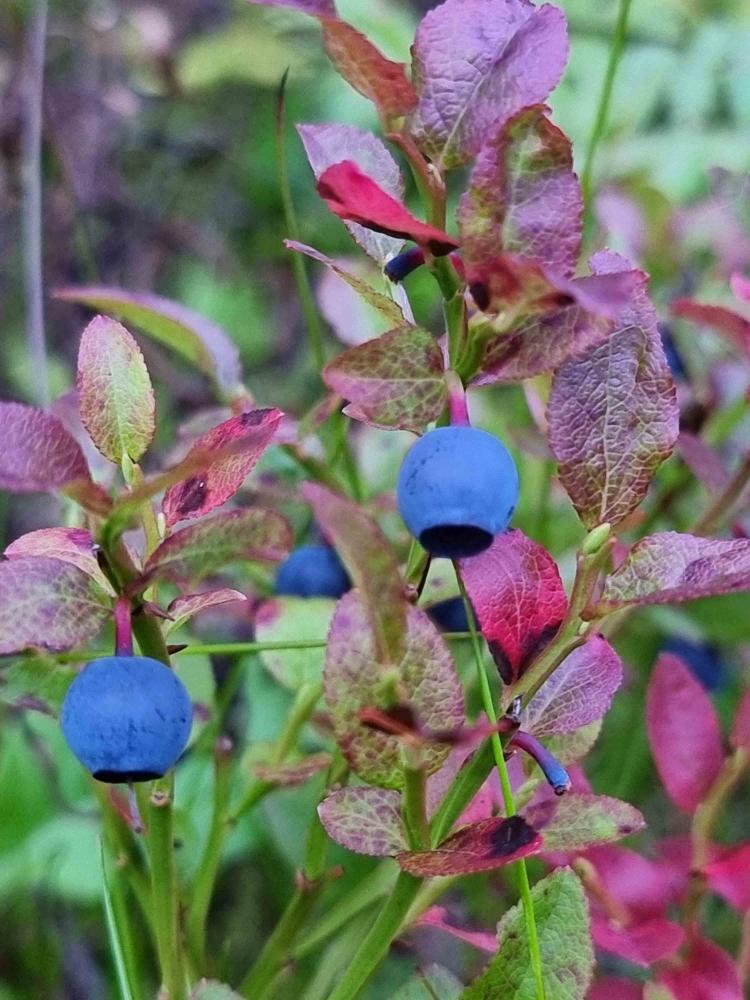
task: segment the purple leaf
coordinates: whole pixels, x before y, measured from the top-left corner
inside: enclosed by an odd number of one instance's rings
[[[467,874],[494,869],[539,852],[542,841],[536,832],[518,815],[507,819],[495,817],[462,828],[448,838],[436,850],[421,852],[404,852],[397,855],[396,859],[401,869],[421,878]]]
[[[417,327],[403,326],[343,353],[328,364],[322,373],[325,383],[348,402],[345,412],[351,417],[377,427],[424,432],[428,424],[439,417],[447,403],[447,386],[445,381],[443,354],[437,342],[431,334]]]
[[[141,589],[154,579],[163,579],[179,582],[187,580],[195,581],[221,570],[227,563],[247,560],[277,561],[285,557],[293,546],[293,536],[289,523],[277,512],[260,508],[221,513],[212,518],[189,525],[173,533],[155,549],[148,559],[137,585]]]
[[[505,251],[538,261],[560,275],[571,277],[576,266],[580,250],[582,202],[579,184],[573,169],[570,143],[565,134],[550,122],[543,105],[525,109],[509,121],[482,147],[471,175],[468,189],[462,198],[459,209],[462,255],[467,262],[488,260]]]
[[[180,304],[148,292],[132,292],[113,287],[89,286],[57,289],[54,293],[55,298],[84,304],[98,311],[115,315],[137,327],[154,339],[178,353],[214,381],[223,394],[230,397],[236,395],[241,388],[241,371],[238,350],[225,331],[211,321]]]
[[[318,805],[318,815],[328,835],[337,843],[355,853],[380,857],[393,856],[408,848],[407,840],[401,813],[401,795],[397,791],[372,787],[347,787],[332,792]]]
[[[711,539],[673,532],[664,532],[643,538],[635,544],[624,561],[607,580],[597,611],[605,612],[630,605],[674,603],[750,589],[750,539],[729,540]]]
[[[340,278],[344,281],[366,302],[375,309],[393,326],[403,327],[406,321],[402,310],[394,300],[378,291],[361,278],[344,268],[335,261],[309,246],[292,240],[284,240],[285,245],[288,249],[302,253],[325,265]]]
[[[381,187],[352,160],[345,160],[330,166],[318,177],[317,190],[332,212],[344,221],[356,223],[367,229],[394,237],[411,240],[427,248],[436,256],[448,254],[458,246],[457,241],[442,230],[416,219],[401,202],[394,198]]]
[[[279,409],[270,408],[246,411],[225,421],[199,437],[184,460],[189,463],[192,456],[205,453],[209,455],[216,453],[216,460],[169,488],[163,500],[163,509],[168,527],[185,518],[198,518],[221,505],[239,490],[275,434],[283,414]]]
[[[562,733],[570,733],[600,719],[605,715],[622,680],[622,665],[620,659],[606,639],[596,634],[565,659],[530,702],[522,714],[521,727],[540,739]]]
[[[647,694],[646,719],[650,744],[657,770],[671,800],[684,812],[693,813],[705,797],[721,769],[724,758],[718,719],[709,695],[684,662],[672,654],[664,653],[660,657],[653,671]]]
[[[657,981],[671,990],[677,1000],[743,1000],[745,993],[739,979],[736,963],[728,953],[707,938],[695,937],[691,942],[689,952],[680,963],[663,967],[658,974]]]
[[[265,763],[257,763],[252,766],[253,774],[262,781],[283,787],[301,785],[322,771],[328,769],[333,759],[332,755],[326,752],[319,752],[300,759],[277,764]]]
[[[337,12],[335,6],[334,0],[248,0],[249,3],[257,5],[290,8],[317,17],[337,17]]]
[[[325,696],[336,738],[352,768],[368,783],[389,788],[400,788],[403,781],[401,742],[398,738],[365,726],[360,719],[362,709],[382,707],[386,675],[395,669],[399,691],[423,726],[435,731],[452,730],[462,725],[464,718],[463,693],[451,654],[439,632],[424,612],[409,605],[403,657],[384,662],[378,652],[375,637],[361,598],[356,592],[350,592],[339,601],[330,627],[324,676]],[[449,754],[447,745],[434,744],[423,749],[428,774],[437,770]]]
[[[387,193],[400,201],[404,195],[404,182],[398,165],[382,141],[371,133],[344,124],[300,124],[297,128],[316,180],[329,167],[344,160],[352,160]],[[391,256],[397,253],[404,241],[367,230],[355,223],[346,223],[347,227],[353,237],[366,253],[382,265]]]
[[[717,305],[703,304],[687,298],[678,298],[671,305],[671,310],[673,314],[698,324],[712,328],[723,334],[742,351],[750,354],[750,320],[731,309]]]
[[[421,915],[414,926],[419,927],[427,927],[439,930],[482,951],[493,954],[497,951],[498,942],[495,934],[482,931],[468,931],[447,921],[448,911],[442,906],[432,906]]]
[[[567,611],[567,600],[556,564],[546,550],[517,530],[511,530],[496,537],[491,547],[481,554],[461,561],[461,572],[481,629],[506,684],[513,683],[555,634]]]
[[[121,324],[105,316],[95,316],[83,331],[78,352],[77,385],[82,423],[99,451],[111,461],[119,464],[126,455],[134,461],[138,461],[152,440],[155,429],[155,400],[148,372],[139,345]]]
[[[4,554],[9,559],[25,558],[35,556],[47,556],[75,566],[94,579],[104,591],[114,595],[114,590],[99,566],[92,537],[86,529],[57,527],[33,531],[18,538],[7,547]]]
[[[187,621],[207,608],[219,606],[228,603],[247,600],[246,596],[238,591],[227,588],[221,588],[194,594],[182,595],[171,602],[167,610],[172,620],[165,624],[165,634],[169,634],[184,625]]]
[[[559,798],[548,798],[525,809],[523,814],[528,823],[542,834],[545,851],[571,851],[619,840],[643,829],[645,821],[641,813],[628,803],[610,797],[570,792]]]
[[[607,977],[595,981],[586,996],[586,1000],[645,1000],[641,984],[631,980]]]
[[[677,441],[677,450],[681,457],[695,477],[712,493],[721,492],[729,481],[730,477],[722,458],[715,450],[702,439],[695,435],[686,431],[681,431]]]
[[[112,607],[112,596],[90,576],[74,565],[45,555],[12,559],[0,563],[0,654],[14,653],[30,647],[59,651],[68,650],[96,635],[110,614]]]
[[[317,522],[333,543],[360,594],[363,608],[369,623],[377,660],[381,665],[394,664],[401,660],[406,626],[407,604],[404,597],[403,586],[395,556],[377,523],[358,505],[317,484],[307,482],[302,489],[303,498],[312,506]]]
[[[356,90],[375,104],[387,129],[390,119],[403,117],[414,109],[417,103],[417,95],[405,71],[405,65],[388,59],[363,35],[349,24],[335,18],[325,18],[322,22],[324,47],[338,73]]]
[[[723,851],[720,856],[704,867],[703,871],[713,892],[719,895],[741,914],[750,910],[750,843],[746,843]]]
[[[411,130],[423,150],[439,169],[457,167],[478,153],[486,137],[497,129],[498,124],[527,106],[544,101],[561,76],[567,57],[567,40],[565,18],[562,11],[548,4],[538,8],[526,0],[449,0],[426,14],[418,28],[413,49],[413,78],[420,101],[412,119]]]
[[[109,507],[109,499],[102,489],[92,482],[87,464],[81,448],[56,417],[38,408],[15,402],[0,402],[0,419],[3,429],[3,445],[0,455],[0,488],[18,493],[33,492],[60,492],[78,501],[81,505],[98,514],[106,514]]]

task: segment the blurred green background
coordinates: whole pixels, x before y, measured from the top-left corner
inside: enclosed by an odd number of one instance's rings
[[[293,122],[336,121],[377,129],[371,106],[334,74],[320,48],[317,24],[291,11],[269,10],[227,0],[174,0],[158,3],[64,1],[50,6],[46,49],[43,162],[43,287],[93,283],[156,291],[195,309],[223,326],[240,347],[248,386],[259,401],[302,415],[318,396],[287,252],[275,152],[275,102],[280,76],[289,67],[286,138],[292,190],[305,241],[330,255],[356,255],[344,228],[318,200]],[[588,235],[591,248],[610,244],[651,272],[656,306],[666,318],[670,298],[682,293],[729,304],[728,275],[750,265],[750,8],[741,0],[634,0],[626,47],[595,172],[595,222]],[[63,746],[54,719],[17,708],[17,691],[7,684],[0,689],[0,1000],[114,997],[102,915],[96,811],[83,775]],[[744,595],[675,609],[644,611],[616,642],[631,671],[587,769],[597,790],[632,800],[647,813],[651,838],[683,830],[657,786],[643,730],[643,696],[648,668],[666,634],[717,642],[726,671],[716,700],[727,715],[750,663],[750,600]],[[217,966],[229,979],[240,975],[273,925],[289,892],[318,785],[274,793],[233,835],[211,922]],[[32,5],[6,0],[0,12],[0,396],[34,402],[37,381],[26,345],[21,237],[24,85],[20,55]],[[542,488],[552,470],[538,451],[523,391],[516,386],[476,396],[474,415],[512,441],[525,467],[518,525],[551,549],[569,576],[571,554],[583,532],[560,490]],[[551,101],[556,120],[572,137],[579,167],[583,163],[606,66],[617,5],[596,0],[563,0],[572,33],[570,65]],[[675,323],[671,329],[690,373],[685,408],[729,405],[747,386],[748,372],[715,336]],[[145,338],[140,340],[158,393],[159,422],[152,467],[168,453],[180,423],[212,402],[208,383]],[[392,57],[405,60],[419,15],[434,4],[388,0],[338,0],[339,11]],[[246,662],[237,725],[246,743],[275,736],[290,697],[251,659]],[[209,816],[210,759],[197,757],[182,766],[178,777],[183,874],[191,877]],[[78,337],[88,313],[48,297],[45,301],[50,395],[57,398],[73,386]],[[405,436],[359,429],[354,440],[371,496],[391,489]],[[0,529],[6,543],[27,530],[61,522],[61,507],[51,498],[0,496]],[[472,924],[492,926],[504,880],[495,874],[464,880],[465,890],[452,901]],[[361,337],[379,332],[331,283],[322,288],[335,326]],[[437,330],[437,302],[429,275],[415,274],[407,285],[417,315]],[[416,959],[405,951],[390,961],[367,996],[386,997]],[[684,493],[663,526],[684,527],[708,497],[698,486]],[[719,902],[712,902],[711,929],[723,945],[737,947],[737,922]],[[209,662],[195,659],[185,669],[194,697],[210,702],[212,682]],[[439,948],[469,975],[477,955],[441,938]],[[748,442],[746,425],[723,442],[728,461]],[[748,835],[739,811],[726,819],[726,839]],[[334,852],[349,872],[370,867],[368,860]],[[340,943],[345,950],[362,932],[356,920]],[[659,475],[662,483],[680,471],[675,457]],[[267,471],[284,472],[282,459],[269,458]],[[324,275],[312,264],[310,274],[318,286]],[[436,944],[422,931],[423,953]]]

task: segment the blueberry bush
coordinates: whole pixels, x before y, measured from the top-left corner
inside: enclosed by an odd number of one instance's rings
[[[728,171],[678,212],[641,167],[608,184],[600,175],[623,53],[637,31],[622,0],[606,43],[588,140],[577,153],[552,108],[569,59],[569,22],[560,6],[517,0],[451,0],[429,5],[415,29],[410,66],[390,59],[328,0],[251,0],[251,21],[271,49],[276,190],[306,349],[305,390],[284,386],[285,370],[263,382],[222,326],[181,301],[72,273],[52,290],[54,307],[87,320],[77,342],[75,387],[48,405],[3,401],[0,487],[12,494],[50,494],[57,522],[10,534],[0,566],[0,780],[5,810],[18,813],[1,848],[10,898],[30,884],[64,901],[59,962],[32,947],[0,970],[9,997],[102,995],[169,1000],[354,1000],[741,1000],[750,981],[750,837],[745,820],[750,749],[749,505],[750,237]],[[306,32],[312,19],[333,69],[374,108],[380,133],[340,121],[287,122],[295,82],[272,57],[278,34]],[[230,24],[218,49],[195,49],[191,73],[208,75],[232,50]],[[743,83],[720,94],[721,114],[748,117],[747,63]],[[157,64],[177,93],[187,85],[166,44]],[[318,191],[313,221],[294,210],[302,186]],[[31,819],[38,789],[54,799],[41,826]],[[77,953],[82,939],[95,984],[84,987]],[[184,379],[200,379],[200,399],[189,408]],[[585,52],[566,71],[586,75]]]

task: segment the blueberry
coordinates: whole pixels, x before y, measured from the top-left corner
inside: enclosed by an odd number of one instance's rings
[[[666,639],[662,647],[663,651],[674,654],[684,661],[694,675],[708,691],[713,691],[718,689],[722,686],[724,670],[718,647],[712,643],[698,642],[678,636],[673,636]]]
[[[74,680],[67,692],[61,711],[61,725],[66,741],[80,762],[100,781],[113,783],[150,780],[161,776],[174,766],[187,745],[192,723],[192,706],[187,690],[175,673],[159,661],[147,657],[113,656],[91,661]]]
[[[472,556],[489,547],[495,536],[507,528],[516,505],[519,488],[518,475],[511,455],[499,440],[487,432],[467,426],[451,426],[432,430],[419,439],[406,455],[398,477],[397,493],[399,509],[409,530],[432,555],[454,558]]]
[[[469,624],[464,603],[462,597],[454,597],[436,603],[426,608],[427,614],[442,632],[465,632],[469,630]]]
[[[665,357],[672,374],[674,380],[684,382],[688,380],[688,375],[682,358],[677,348],[671,331],[667,325],[663,324],[659,324],[659,330]]]
[[[395,283],[401,282],[410,274],[425,263],[425,253],[421,248],[417,247],[408,250],[391,259],[384,267],[384,273],[389,280]]]
[[[276,582],[276,594],[303,597],[329,597],[338,598],[351,589],[351,582],[345,569],[334,549],[324,545],[308,545],[296,549],[280,567]]]

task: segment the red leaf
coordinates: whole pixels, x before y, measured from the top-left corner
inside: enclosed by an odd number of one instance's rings
[[[518,815],[507,819],[496,817],[462,828],[446,840],[435,850],[423,852],[402,852],[395,857],[401,869],[419,877],[431,877],[466,874],[494,869],[540,851],[542,844],[541,837]]]
[[[735,714],[730,740],[733,747],[737,748],[741,747],[746,749],[750,749],[750,691],[746,691],[742,698]]]
[[[739,980],[735,963],[725,951],[708,939],[700,938],[693,942],[686,960],[679,967],[667,967],[658,974],[657,981],[667,987],[674,993],[676,1000],[743,1000],[744,993]]]
[[[521,675],[533,657],[543,649],[555,634],[567,611],[567,600],[557,566],[545,549],[517,530],[511,530],[496,537],[491,547],[479,555],[461,561],[461,571],[481,628],[505,683],[510,684]]]
[[[658,917],[625,927],[612,923],[600,914],[594,913],[592,917],[592,937],[596,946],[604,951],[617,955],[640,966],[647,966],[673,955],[681,946],[685,938],[685,932],[679,925],[663,918]]]
[[[704,867],[703,872],[707,877],[711,889],[739,911],[744,912],[750,909],[750,843],[746,843],[726,851],[721,856]]]
[[[401,203],[387,193],[351,160],[345,160],[329,167],[318,177],[317,190],[333,213],[346,221],[358,223],[366,228],[392,236],[411,240],[429,249],[435,255],[445,255],[458,247],[457,241],[441,230],[417,220]]]
[[[642,985],[631,980],[607,978],[595,980],[586,996],[586,1000],[643,1000]]]
[[[679,298],[672,303],[671,310],[674,314],[699,324],[713,328],[726,335],[742,350],[750,351],[750,320],[736,312],[723,306],[703,304],[687,298]]]
[[[219,506],[237,492],[271,440],[283,415],[280,410],[272,408],[248,411],[231,418],[199,437],[186,457],[201,452],[218,452],[218,459],[203,470],[169,488],[164,496],[163,509],[169,527],[182,519],[200,517]],[[227,449],[231,454],[221,455],[221,449]]]
[[[672,873],[660,862],[652,860],[630,849],[615,844],[591,848],[584,856],[594,865],[599,879],[611,895],[628,910],[636,924],[664,914],[666,907],[676,894],[673,885]]]
[[[669,797],[683,811],[692,813],[702,801],[721,769],[723,754],[718,720],[712,703],[704,688],[680,658],[664,652],[660,657],[654,669],[647,694],[646,717],[649,739],[656,766]]]
[[[471,931],[465,930],[450,923],[447,918],[449,912],[442,906],[432,906],[422,914],[416,922],[414,927],[428,927],[442,931],[457,939],[469,944],[479,950],[493,954],[499,949],[496,935],[488,932],[480,931]]]

